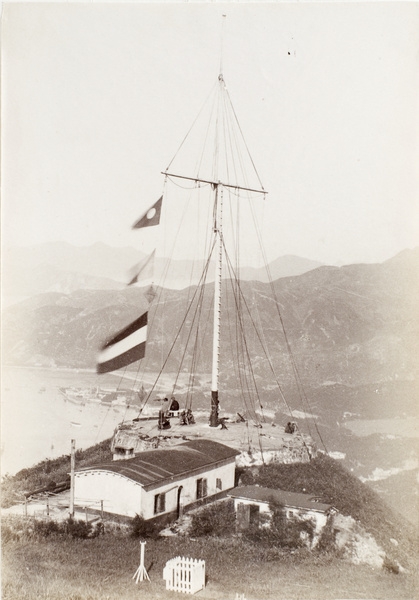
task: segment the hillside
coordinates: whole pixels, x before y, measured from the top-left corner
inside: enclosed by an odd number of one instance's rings
[[[416,539],[419,531],[408,524],[406,520],[395,514],[376,493],[354,476],[337,461],[321,453],[317,458],[308,463],[282,464],[273,463],[259,467],[241,467],[236,470],[236,485],[258,485],[292,492],[305,493],[321,498],[325,502],[332,505],[342,514],[353,518],[382,545],[388,555],[408,567],[411,563],[413,554],[417,553]],[[56,459],[43,461],[37,465],[23,470],[3,482],[1,507],[8,507],[22,499],[24,493],[69,479],[69,456],[64,456]],[[106,440],[90,448],[76,452],[76,460],[78,468],[111,460],[110,440]],[[390,537],[398,540],[397,546],[390,542]]]
[[[256,375],[264,380],[272,377],[260,339],[255,332],[254,322],[263,330],[263,343],[268,349],[280,381],[285,385],[293,383],[293,372],[278,315],[279,307],[289,342],[304,381],[312,386],[334,383],[351,386],[373,382],[416,379],[418,374],[416,357],[419,325],[416,299],[419,293],[419,249],[403,253],[382,264],[319,268],[299,276],[278,279],[274,285],[277,305],[268,283],[242,281],[242,325]],[[79,290],[68,294],[60,293],[36,296],[5,309],[3,319],[3,346],[5,361],[10,364],[31,365],[50,365],[94,369],[97,350],[107,337],[137,317],[147,306],[142,289],[129,289],[119,290]],[[160,290],[150,309],[146,367],[151,370],[159,370],[162,354],[171,344],[180,326],[187,308],[191,306],[194,288],[181,290]],[[230,281],[224,281],[225,307],[222,313],[222,368],[221,379],[230,391],[237,386],[232,375],[237,358],[234,350],[235,328],[233,316],[236,302]],[[198,332],[202,348],[198,371],[209,372],[211,327],[206,320]],[[186,346],[186,335],[181,338],[168,366],[168,370],[176,370],[180,364],[180,357],[184,355],[184,368],[192,362],[192,349]],[[211,309],[213,284],[209,283],[199,300],[201,313],[207,315]],[[194,315],[190,312],[185,325],[192,324]]]
[[[386,554],[388,569],[372,567],[366,564],[352,564],[342,551],[334,552],[331,545],[311,552],[269,547],[261,541],[237,538],[229,532],[220,537],[216,535],[195,535],[192,539],[186,535],[147,539],[146,552],[146,567],[151,580],[138,587],[130,580],[138,565],[138,539],[130,537],[129,532],[105,521],[105,534],[94,539],[75,540],[56,535],[43,528],[2,519],[3,541],[3,596],[8,599],[50,597],[60,600],[71,598],[99,600],[104,597],[129,599],[140,596],[148,599],[172,597],[165,589],[161,574],[166,561],[177,555],[192,556],[206,560],[207,586],[199,595],[204,598],[234,597],[234,593],[245,593],[246,598],[278,599],[278,590],[282,590],[285,598],[339,598],[414,599],[418,591],[415,575],[417,560],[417,534],[387,507],[378,496],[333,460],[324,456],[304,465],[271,465],[257,469],[241,469],[238,473],[241,483],[257,483],[290,491],[304,491],[318,496],[331,503],[344,515],[350,516],[355,520],[357,531],[363,530],[372,535]],[[68,468],[69,457],[63,457],[23,471],[7,481],[7,497],[16,498],[23,490],[45,484],[46,480],[60,480]],[[77,454],[77,464],[89,464],[105,459],[106,449],[101,445]],[[397,573],[397,563],[405,570]]]
[[[292,367],[269,284],[242,282],[243,327],[257,385],[268,423],[285,424],[289,419],[289,413],[279,394],[259,339],[252,322],[262,325],[265,343],[286,399],[302,431],[314,437],[316,443],[321,447],[320,433],[329,451],[339,453],[346,467],[416,524],[418,505],[417,469],[418,365],[419,316],[417,307],[419,262],[418,249],[404,252],[382,264],[319,268],[299,276],[279,279],[274,285],[287,335],[308,401],[303,401],[294,381]],[[6,309],[3,315],[3,361],[10,364],[94,369],[97,350],[108,336],[134,319],[148,306],[141,289],[81,290],[67,294],[57,292],[35,296]],[[150,310],[147,354],[141,367],[152,374],[158,372],[187,309],[192,303],[194,287],[182,290],[159,290]],[[235,302],[231,285],[224,282],[226,308],[222,315],[221,373],[221,402],[223,411],[242,412],[244,395],[237,366],[243,363],[243,355],[238,358],[235,340],[237,330],[232,315]],[[194,390],[194,408],[208,407],[207,379],[211,361],[210,351],[212,324],[207,318],[196,339],[200,349],[198,371],[204,375]],[[180,337],[166,368],[166,381],[175,381],[174,370],[188,371],[192,366],[192,349],[185,334]],[[208,284],[199,302],[204,315],[212,307],[212,284]],[[186,318],[186,325],[194,325],[191,312]],[[179,401],[184,402],[183,389],[178,389]],[[129,376],[134,379],[137,368],[135,364]]]
[[[413,566],[418,547],[418,528],[413,528],[404,520],[390,509],[375,492],[352,475],[338,462],[324,455],[321,455],[309,463],[289,465],[282,464],[271,464],[261,467],[256,474],[246,472],[241,476],[244,484],[255,484],[276,489],[282,489],[293,492],[302,492],[311,494],[320,498],[325,502],[332,504],[341,514],[351,517],[373,536],[389,557],[407,566]],[[397,540],[397,546],[391,539]]]

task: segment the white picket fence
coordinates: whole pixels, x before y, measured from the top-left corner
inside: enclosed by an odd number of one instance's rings
[[[205,561],[196,559],[181,557],[179,556],[169,560],[163,570],[163,578],[166,582],[166,589],[189,594],[193,594],[205,588]]]

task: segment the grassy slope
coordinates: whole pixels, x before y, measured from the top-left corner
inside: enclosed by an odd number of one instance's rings
[[[152,582],[141,584],[141,597],[148,599],[173,597],[172,593],[165,591],[161,573],[166,560],[180,554],[207,560],[208,588],[199,595],[205,598],[227,598],[243,592],[248,599],[276,598],[418,598],[418,592],[411,574],[391,574],[366,567],[351,565],[331,556],[298,552],[294,554],[285,553],[275,560],[270,560],[265,549],[236,540],[166,538],[147,541],[146,563]],[[4,545],[3,570],[3,599],[53,598],[59,600],[100,600],[104,598],[129,600],[138,596],[139,588],[131,579],[138,565],[139,555],[138,539],[107,534],[103,537],[87,540],[22,538]],[[294,491],[310,493],[321,496],[345,514],[349,514],[371,532],[390,557],[396,559],[413,573],[417,564],[417,547],[411,527],[393,514],[376,493],[354,477],[337,462],[325,456],[320,456],[309,464],[283,465],[268,465],[257,470],[242,470],[241,483],[252,483]],[[32,469],[26,469],[6,481],[5,503],[21,495],[22,490],[34,489],[50,481],[62,481],[68,471],[69,457],[63,457],[52,461],[44,461]],[[77,464],[91,464],[109,458],[109,440],[78,454]],[[399,541],[396,548],[390,541],[390,537]]]
[[[32,543],[12,542],[6,546],[3,567],[3,600],[36,600],[47,598],[58,600],[129,600],[140,597],[146,600],[173,598],[177,595],[166,590],[162,576],[163,568],[167,560],[178,555],[204,559],[206,563],[207,588],[198,594],[200,598],[234,598],[236,593],[244,594],[247,599],[300,599],[347,598],[402,599],[411,600],[417,597],[412,576],[405,574],[396,575],[362,566],[355,566],[327,556],[285,553],[275,561],[267,561],[266,553],[257,547],[236,541],[204,538],[195,541],[183,538],[172,538],[146,541],[145,563],[151,582],[143,582],[136,585],[132,578],[139,564],[139,542],[131,537],[106,536],[90,540],[36,541]]]
[[[419,547],[417,531],[400,516],[395,514],[385,503],[376,492],[349,473],[339,462],[324,455],[320,455],[309,463],[283,465],[274,464],[263,466],[256,475],[248,471],[241,476],[241,482],[245,484],[256,483],[263,486],[282,489],[295,492],[303,492],[319,496],[326,502],[331,504],[343,514],[351,516],[373,535],[389,556],[399,561],[405,566],[413,565],[418,556],[417,551]],[[397,547],[390,540],[392,538],[399,542]]]

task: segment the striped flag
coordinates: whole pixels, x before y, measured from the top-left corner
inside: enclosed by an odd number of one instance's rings
[[[122,368],[144,357],[145,353],[147,329],[147,322],[148,312],[145,313],[110,340],[103,346],[98,357],[97,370],[98,373],[105,373]]]
[[[132,227],[133,229],[137,229],[151,226],[158,225],[160,220],[163,196],[161,196],[158,201],[153,204],[140,218]]]

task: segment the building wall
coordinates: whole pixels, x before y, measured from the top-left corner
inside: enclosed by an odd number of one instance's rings
[[[87,471],[75,474],[75,505],[101,509],[101,499],[103,503],[103,510],[110,513],[132,517],[137,514],[148,520],[163,514],[176,512],[178,507],[178,491],[181,486],[181,505],[186,506],[197,501],[197,479],[206,480],[206,497],[217,494],[221,491],[233,488],[235,484],[235,462],[234,457],[229,464],[224,464],[207,471],[196,474],[174,481],[169,481],[151,490],[147,491],[138,483],[118,474],[104,471]],[[156,494],[165,494],[164,510],[155,512]],[[221,488],[216,484],[221,482]]]
[[[206,496],[212,496],[223,490],[234,488],[235,482],[235,463],[234,458],[230,464],[220,466],[206,472],[190,476],[175,482],[169,482],[153,490],[147,492],[143,490],[142,497],[143,515],[146,520],[157,516],[154,511],[156,494],[165,494],[165,513],[177,511],[178,493],[179,488],[182,487],[181,494],[181,506],[187,506],[197,500],[197,479],[207,479],[206,490]],[[217,485],[217,479],[221,480],[221,490]]]
[[[250,499],[242,499],[234,498],[234,504],[235,512],[237,512],[239,503],[240,504],[251,505],[258,505],[261,513],[270,513],[269,504],[270,503],[265,502],[257,501]]]
[[[315,525],[312,546],[315,546],[323,528],[326,524],[329,517],[327,513],[306,509],[302,509],[290,507],[285,507],[285,511],[287,518],[292,519],[309,520]],[[271,514],[269,503],[250,499],[242,499],[234,498],[234,506],[236,514],[239,512],[239,504],[258,506],[260,514],[269,515]]]
[[[118,474],[104,471],[88,471],[81,473],[75,473],[75,504],[79,506],[85,506],[97,509],[101,509],[101,501],[103,501],[103,508],[106,512],[133,517],[137,514],[141,514],[142,510],[142,487],[137,483]]]

